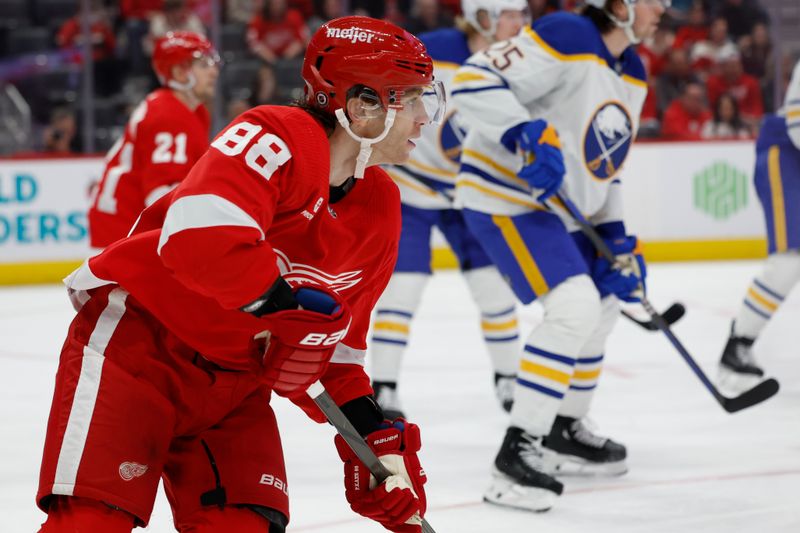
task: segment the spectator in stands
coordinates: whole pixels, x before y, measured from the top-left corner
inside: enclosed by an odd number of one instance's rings
[[[708,73],[715,66],[717,57],[739,51],[737,47],[730,39],[728,32],[728,24],[725,18],[721,17],[716,17],[711,22],[707,39],[696,43],[692,46],[690,56],[692,67],[700,78],[705,79]]]
[[[301,14],[296,10],[288,8],[286,0],[265,0],[263,9],[253,17],[249,24],[246,38],[251,51],[267,63],[272,64],[281,59],[289,59],[301,56],[304,50],[309,35],[307,27]]]
[[[686,24],[679,27],[676,32],[674,46],[680,48],[691,49],[696,43],[708,40],[709,29],[706,20],[706,14],[702,2],[697,0],[692,5],[687,15]]]
[[[120,16],[124,24],[124,48],[122,55],[127,61],[131,74],[145,74],[149,68],[149,61],[142,46],[143,40],[149,30],[149,23],[150,17],[161,10],[163,6],[163,0],[120,0]]]
[[[528,0],[528,4],[530,13],[530,20],[534,21],[545,15],[558,11],[560,8],[558,0]]]
[[[740,38],[739,45],[743,68],[746,73],[760,80],[772,76],[772,45],[767,25],[760,22],[754,25],[750,34]]]
[[[664,113],[662,123],[662,137],[671,140],[701,140],[701,133],[706,123],[713,118],[705,102],[705,88],[700,82],[690,82],[684,86],[681,96],[673,101]]]
[[[727,21],[730,35],[735,39],[741,37],[750,33],[754,24],[759,22],[764,23],[768,23],[768,17],[766,13],[758,4],[757,0],[722,0],[716,3],[718,7],[715,12],[715,16],[722,17]]]
[[[663,114],[669,105],[682,94],[684,87],[689,83],[695,83],[699,82],[698,77],[692,71],[687,51],[682,48],[673,48],[668,53],[666,62],[662,71],[658,77],[655,86],[655,92],[657,99],[657,107],[659,112]]]
[[[57,107],[52,111],[49,125],[43,130],[43,142],[42,151],[51,155],[66,155],[77,152],[74,145],[77,131],[76,118],[73,110],[67,107]]]
[[[674,44],[675,38],[675,34],[669,27],[659,27],[652,38],[644,41],[637,47],[637,51],[643,62],[648,75],[648,80],[656,77],[660,75],[665,65],[668,53]]]
[[[225,21],[231,23],[248,24],[251,20],[256,12],[260,10],[264,0],[225,0]]]
[[[155,42],[169,31],[188,31],[202,35],[206,35],[206,30],[199,16],[189,9],[185,0],[164,0],[162,12],[155,13],[151,18],[150,22],[149,33],[145,38],[143,44],[145,50],[148,55],[152,55]]]
[[[729,93],[736,101],[744,121],[752,127],[756,127],[764,113],[761,91],[758,80],[743,71],[742,63],[738,52],[732,51],[721,55],[718,62],[719,66],[718,73],[709,76],[707,83],[708,96],[711,107],[716,107],[717,100],[724,93]]]
[[[723,93],[717,100],[715,107],[714,105],[713,119],[705,123],[700,136],[705,139],[745,139],[753,137],[753,131],[741,118],[736,100],[729,93]]]
[[[280,102],[278,98],[278,93],[277,80],[274,69],[269,65],[262,65],[259,69],[253,83],[253,87],[251,92],[250,101],[251,106],[284,104],[288,102]]]
[[[116,39],[107,13],[105,8],[100,0],[92,0],[90,7],[89,23],[90,31],[90,41],[94,66],[94,84],[96,92],[104,97],[119,91],[118,69],[115,54]],[[61,49],[80,48],[83,44],[83,36],[80,17],[80,7],[76,15],[66,20],[60,29],[56,37],[56,42]]]
[[[440,9],[438,0],[414,0],[413,6],[411,10],[411,15],[404,25],[405,29],[411,33],[417,35],[437,29],[452,26],[453,20],[449,14]]]
[[[307,25],[310,33],[312,34],[324,23],[331,20],[345,15],[346,13],[343,0],[315,0],[315,14],[308,20]]]

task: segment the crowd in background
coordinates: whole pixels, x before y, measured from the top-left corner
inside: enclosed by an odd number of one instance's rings
[[[222,24],[217,46],[223,59],[218,115],[227,121],[249,107],[262,104],[285,103],[303,94],[299,68],[308,38],[325,21],[347,14],[361,14],[390,20],[416,34],[452,25],[460,10],[460,0],[220,0],[217,7],[210,0],[91,0],[90,29],[94,74],[95,150],[104,152],[120,134],[133,105],[158,84],[149,64],[154,40],[171,30],[191,30],[208,35],[215,6],[221,10]],[[752,138],[764,113],[774,111],[775,68],[767,14],[755,0],[674,0],[655,38],[638,46],[648,72],[650,90],[643,113],[639,137],[679,140]],[[36,138],[32,150],[60,153],[83,152],[79,131],[82,30],[78,0],[0,0],[0,10],[10,14],[0,23],[0,84],[12,82],[31,107]],[[558,9],[576,9],[581,0],[528,0],[533,20]],[[787,57],[782,84],[788,83],[792,58]]]

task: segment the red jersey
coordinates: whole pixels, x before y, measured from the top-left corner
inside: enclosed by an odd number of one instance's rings
[[[741,74],[736,80],[730,81],[719,75],[710,75],[707,81],[707,91],[710,104],[712,108],[716,106],[716,102],[723,93],[727,92],[736,100],[742,117],[747,118],[756,119],[762,117],[764,113],[761,90],[757,79],[747,74]]]
[[[241,115],[220,135],[177,188],[144,211],[131,236],[108,247],[101,254],[90,259],[66,281],[71,290],[80,291],[110,283],[119,284],[181,340],[220,366],[232,369],[254,369],[260,362],[264,349],[252,337],[266,329],[265,321],[238,309],[264,294],[281,274],[290,284],[315,283],[334,289],[349,303],[353,317],[350,329],[338,347],[322,381],[339,405],[372,392],[363,368],[370,312],[391,276],[396,258],[400,229],[400,202],[398,189],[383,170],[372,166],[345,196],[334,204],[329,203],[329,144],[324,129],[302,109],[261,105]],[[82,292],[73,292],[73,298],[80,300]]]
[[[165,194],[187,175],[190,169],[207,149],[210,129],[210,115],[205,106],[200,105],[193,111],[180,101],[170,89],[162,88],[151,93],[133,112],[126,127],[123,137],[116,142],[107,155],[104,173],[88,215],[90,243],[94,248],[102,248],[126,236],[143,209]]]
[[[713,118],[711,112],[705,109],[697,115],[692,115],[687,112],[681,103],[679,99],[675,99],[668,107],[664,113],[662,121],[662,137],[666,139],[677,140],[698,140],[702,138],[701,133],[705,124]]]
[[[256,49],[259,45],[263,45],[270,49],[276,56],[282,56],[292,42],[297,41],[304,43],[308,40],[308,29],[300,12],[294,9],[288,9],[282,21],[274,21],[265,19],[260,15],[254,16],[248,26],[246,37],[251,49]]]

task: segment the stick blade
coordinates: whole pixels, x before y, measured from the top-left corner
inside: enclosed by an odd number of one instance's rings
[[[772,377],[761,382],[751,389],[743,393],[736,397],[730,398],[726,398],[722,403],[724,409],[729,413],[733,413],[762,402],[775,395],[779,390],[779,383]]]
[[[680,303],[676,302],[667,309],[662,314],[662,316],[667,323],[671,325],[678,321],[679,319],[683,317],[686,311],[685,307]]]

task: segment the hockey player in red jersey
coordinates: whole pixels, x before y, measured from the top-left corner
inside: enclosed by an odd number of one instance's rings
[[[303,67],[307,98],[297,107],[258,106],[235,119],[177,187],[145,210],[129,235],[88,260],[65,281],[77,312],[62,351],[45,445],[37,503],[49,516],[41,531],[124,531],[148,523],[159,480],[163,479],[178,531],[284,531],[289,518],[287,478],[275,419],[268,402],[272,391],[292,399],[318,422],[325,418],[303,392],[318,379],[394,474],[376,487],[360,476],[368,470],[337,436],[337,447],[344,464],[346,497],[353,510],[396,532],[418,532],[425,510],[424,473],[416,456],[421,444],[417,426],[402,420],[384,421],[363,368],[370,311],[393,271],[400,228],[399,191],[377,164],[406,162],[423,125],[443,114],[443,91],[432,78],[432,60],[414,36],[389,23],[363,17],[346,17],[325,23],[311,39]]]
[[[149,94],[133,111],[122,137],[116,142],[107,155],[104,173],[88,215],[90,243],[93,248],[103,248],[127,235],[142,210],[153,203],[169,191],[188,174],[189,170],[208,148],[210,129],[210,114],[203,103],[213,98],[218,74],[219,56],[206,38],[196,33],[182,31],[168,33],[156,43],[153,55],[152,66],[163,86]]]

